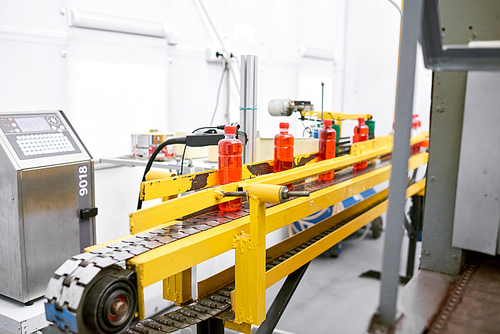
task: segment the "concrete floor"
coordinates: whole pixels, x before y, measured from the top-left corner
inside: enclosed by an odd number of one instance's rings
[[[370,233],[364,240],[350,244],[344,243],[341,254],[337,259],[324,254],[312,261],[299,286],[291,300],[277,327],[280,330],[298,334],[350,334],[365,333],[369,322],[378,305],[380,289],[380,284],[379,280],[357,277],[362,273],[368,270],[380,270],[382,265],[384,234],[378,239],[372,239]],[[282,281],[267,290],[267,307],[269,307],[281,286]],[[401,274],[405,274],[408,238],[404,236],[402,247]],[[418,254],[420,254],[420,242],[417,248],[416,272],[418,266]],[[349,238],[354,240],[361,234],[361,230]]]

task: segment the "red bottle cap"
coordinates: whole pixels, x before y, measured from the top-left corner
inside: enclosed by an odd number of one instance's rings
[[[359,125],[364,125],[365,123],[365,119],[363,117],[359,117],[361,118],[358,118],[358,121]]]
[[[237,127],[235,126],[225,126],[224,130],[225,134],[231,135],[232,133],[232,135],[236,134]]]
[[[281,130],[282,129],[289,129],[289,123],[287,122],[280,122],[279,126]]]
[[[326,119],[323,121],[325,129],[327,127],[331,127],[332,125],[332,120],[330,119]]]

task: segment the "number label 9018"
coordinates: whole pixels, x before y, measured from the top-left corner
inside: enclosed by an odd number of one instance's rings
[[[79,188],[79,195],[83,197],[84,195],[85,197],[88,193],[88,170],[87,166],[80,166],[78,169],[78,174],[79,180],[78,184]]]

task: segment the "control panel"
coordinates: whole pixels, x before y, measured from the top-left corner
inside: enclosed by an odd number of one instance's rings
[[[70,132],[65,123],[57,113],[46,112],[48,113],[30,114],[22,114],[18,113],[10,115],[6,114],[0,115],[0,128],[21,161],[23,160],[62,155],[81,153],[81,151]]]

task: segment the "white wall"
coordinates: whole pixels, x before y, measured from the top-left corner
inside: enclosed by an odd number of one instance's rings
[[[209,124],[215,104],[216,93],[223,67],[220,63],[206,62],[206,48],[222,49],[198,1],[149,0],[145,1],[115,0],[100,1],[52,0],[48,1],[6,0],[0,3],[0,110],[63,109],[95,158],[114,157],[130,153],[130,133],[149,130],[188,131]],[[258,101],[258,126],[261,136],[272,137],[281,119],[268,116],[267,109],[268,100],[279,98],[305,99],[313,101],[318,111],[321,107],[321,82],[325,83],[324,110],[372,113],[377,121],[376,135],[386,135],[391,131],[394,110],[400,18],[397,10],[384,0],[278,0],[274,1],[204,0],[204,4],[228,51],[237,55],[254,54],[259,56]],[[98,241],[102,242],[125,234],[128,230],[128,213],[134,211],[142,172],[140,168],[120,168],[96,170],[96,203],[99,208],[98,225]],[[165,39],[112,32],[68,27],[64,13],[69,8],[153,21],[161,21],[178,32],[178,45],[169,45]],[[427,128],[430,97],[430,72],[422,68],[420,56],[417,77],[415,109],[422,117],[423,128]],[[215,124],[221,124],[228,109],[231,121],[239,121],[239,95],[232,77],[230,81],[228,106],[226,77],[222,90]],[[305,47],[334,53],[335,61],[300,58],[298,48]],[[287,118],[296,137],[301,136],[303,127],[295,117]],[[343,128],[343,136],[352,133],[352,124]],[[236,62],[232,62],[239,82]],[[210,270],[219,266],[207,265]],[[272,243],[282,236],[276,235]]]

